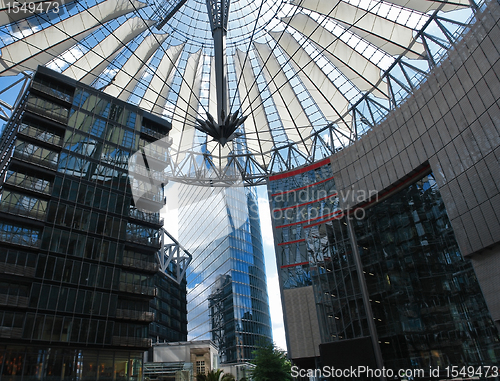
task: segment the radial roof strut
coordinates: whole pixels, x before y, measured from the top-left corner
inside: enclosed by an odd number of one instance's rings
[[[7,8],[0,8],[0,88],[22,88],[17,81],[21,72],[28,74],[43,65],[132,103],[172,122],[172,159],[164,176],[187,182],[225,183],[221,177],[238,170],[247,185],[263,184],[269,175],[311,162],[342,149],[379,124],[389,111],[407,98],[461,36],[486,0],[205,0],[83,0],[59,2],[58,10],[10,15]],[[1,118],[6,119],[14,98],[9,91],[0,92]],[[210,178],[200,179],[197,173],[211,173]]]

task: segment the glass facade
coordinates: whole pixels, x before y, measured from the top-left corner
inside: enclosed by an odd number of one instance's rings
[[[156,315],[150,311],[150,303],[156,303],[161,314],[171,313],[159,300],[154,302],[158,285],[162,290],[160,297],[164,300],[170,289],[157,275],[156,254],[160,247],[160,229],[163,223],[158,214],[134,207],[128,172],[128,158],[142,146],[168,133],[170,126],[132,106],[41,67],[34,77],[33,84],[1,138],[5,152],[12,151],[12,156],[2,175],[0,203],[0,309],[0,365],[3,377],[14,380],[52,378],[77,380],[84,379],[105,379],[140,379],[143,351],[151,346],[149,327]],[[185,333],[185,311],[178,305],[179,324],[168,327]],[[149,201],[152,211],[163,205],[163,194]],[[5,144],[10,132],[15,133],[11,145]]]
[[[150,308],[155,316],[155,321],[150,324],[150,335],[154,342],[178,342],[187,340],[187,307],[186,284],[185,276],[180,283],[174,281],[160,271],[155,274],[154,281],[157,288],[157,295],[150,303]],[[170,269],[174,277],[174,267],[177,264],[171,263]]]
[[[218,346],[222,362],[227,363],[249,361],[252,357],[252,353],[260,342],[271,339],[271,328],[262,241],[256,196],[252,189],[238,187],[222,188],[179,185],[179,241],[194,256],[187,273],[188,305],[188,324],[189,340],[213,340]]]
[[[138,381],[142,380],[142,361],[143,353],[135,351],[118,351],[83,349],[29,346],[14,345],[0,346],[0,378],[7,381],[28,380],[105,380],[109,381],[120,380],[129,380]]]
[[[356,238],[360,253],[384,363],[391,369],[441,367],[456,365],[491,365],[500,363],[500,344],[498,332],[490,316],[470,261],[463,258],[460,252],[433,174],[432,173],[402,189],[396,194],[366,210],[366,218],[353,221]]]
[[[338,343],[374,336],[384,365],[387,369],[425,369],[450,366],[475,366],[499,364],[500,342],[497,330],[491,318],[470,261],[462,257],[432,172],[411,183],[401,184],[391,196],[360,209],[343,211],[338,208],[339,197],[355,197],[351,195],[337,195],[328,159],[315,165],[272,177],[269,186],[280,281],[283,290],[313,286],[321,343],[326,344]],[[369,318],[374,321],[374,330],[370,329]],[[350,223],[355,237],[348,232]]]

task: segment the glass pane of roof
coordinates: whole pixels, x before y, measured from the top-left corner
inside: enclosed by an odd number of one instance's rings
[[[12,16],[4,5],[0,13],[0,84],[8,85],[20,72],[31,73],[40,64],[87,83],[129,101],[178,125],[177,146],[186,151],[176,156],[189,161],[191,155],[206,155],[208,150],[216,165],[228,165],[227,157],[237,157],[247,183],[259,183],[281,163],[288,169],[334,152],[349,144],[378,123],[389,110],[405,99],[424,77],[431,67],[439,62],[473,17],[477,2],[466,0],[443,1],[397,0],[345,0],[330,2],[315,0],[230,0],[226,37],[228,112],[239,112],[248,119],[238,128],[237,137],[222,148],[210,137],[195,129],[195,118],[206,119],[206,113],[215,106],[214,39],[205,0],[85,0],[81,1],[62,1],[57,10]],[[129,67],[134,67],[132,79],[115,81]]]

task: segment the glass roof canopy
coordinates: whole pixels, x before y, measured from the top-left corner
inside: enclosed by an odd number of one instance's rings
[[[454,44],[482,4],[479,0],[426,1],[420,0],[232,0],[230,6],[226,45],[229,112],[247,116],[235,139],[223,146],[195,128],[197,118],[206,119],[207,111],[214,115],[217,111],[212,34],[205,0],[59,0],[58,13],[55,8],[35,13],[9,13],[6,0],[0,0],[0,76],[10,76],[35,70],[38,65],[44,65],[123,100],[133,103],[172,122],[171,162],[167,168],[168,176],[182,182],[227,181],[239,176],[248,186],[264,183],[268,175],[287,170],[327,156],[349,145],[382,120],[388,112],[408,96]]]

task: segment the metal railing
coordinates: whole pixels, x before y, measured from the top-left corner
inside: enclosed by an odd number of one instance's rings
[[[0,326],[0,338],[5,338],[18,339],[22,338],[22,333],[23,329],[22,328],[12,327],[8,327]]]
[[[44,221],[47,213],[46,211],[38,209],[28,209],[14,205],[6,203],[0,203],[0,211],[6,212],[31,218],[39,220]]]
[[[144,212],[136,208],[132,207],[131,207],[129,212],[129,216],[139,220],[156,224],[160,224],[163,225],[164,220],[160,218],[159,213],[150,213]]]
[[[56,121],[61,123],[66,124],[67,120],[68,120],[69,110],[61,107],[61,108],[48,109],[40,106],[36,104],[30,103],[29,102],[25,105],[27,110]]]
[[[65,93],[52,87],[47,86],[33,80],[32,84],[32,88],[44,93],[52,96],[56,98],[64,101],[70,103],[71,101],[71,95]]]
[[[136,268],[139,269],[151,271],[158,271],[159,269],[159,264],[155,262],[149,262],[128,257],[123,257],[123,266]]]
[[[154,321],[155,315],[153,312],[145,311],[138,311],[123,309],[117,309],[116,312],[116,316],[117,318],[134,320],[151,322]]]
[[[157,295],[157,289],[154,287],[150,286],[140,285],[125,283],[120,283],[119,286],[119,290],[122,291],[130,293],[138,294],[142,295],[155,296]]]
[[[41,239],[25,234],[13,234],[8,232],[0,231],[0,241],[16,244],[24,246],[39,248],[40,247]]]
[[[160,242],[160,238],[158,237],[146,237],[131,233],[127,233],[126,236],[126,240],[132,242],[153,246],[158,246],[159,248]]]
[[[22,151],[16,150],[14,150],[14,152],[13,157],[26,161],[37,164],[50,169],[57,169],[58,161],[58,155],[52,159],[48,159],[47,157],[42,157],[41,155],[29,154]]]
[[[24,307],[22,308],[28,307],[29,299],[30,298],[16,295],[12,295],[0,294],[0,305],[6,305],[14,307]]]
[[[162,139],[167,136],[168,133],[163,134],[157,131],[155,131],[147,127],[143,126],[141,126],[141,132],[142,132],[148,135],[157,139]]]
[[[52,191],[52,187],[49,181],[17,172],[8,173],[6,178],[5,183],[28,190],[50,195]]]
[[[135,338],[131,337],[113,336],[112,339],[112,345],[120,346],[141,347],[148,347],[148,348],[152,346],[152,339],[148,338]]]
[[[9,274],[21,276],[25,276],[31,278],[35,276],[35,267],[26,266],[22,265],[8,263],[0,262],[0,273],[7,274]]]
[[[44,142],[59,146],[61,146],[62,142],[62,137],[51,133],[46,130],[41,129],[27,124],[26,123],[22,123],[19,128],[19,134],[20,134],[34,138]]]

